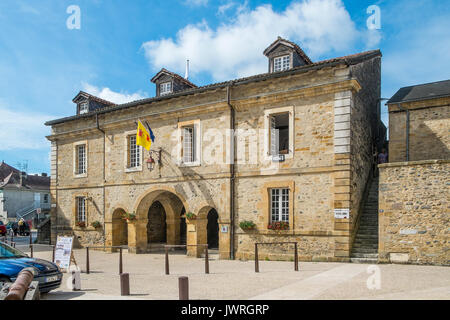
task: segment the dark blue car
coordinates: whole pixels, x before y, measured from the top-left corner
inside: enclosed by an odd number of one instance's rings
[[[62,278],[62,274],[58,266],[51,262],[41,259],[31,258],[21,251],[10,246],[0,241],[0,287],[3,282],[14,282],[20,271],[27,267],[31,267],[35,269],[34,281],[39,281],[39,289],[41,293],[45,293],[57,288],[61,285]]]

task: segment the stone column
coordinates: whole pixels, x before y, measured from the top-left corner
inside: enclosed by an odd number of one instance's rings
[[[129,252],[136,253],[147,253],[147,227],[148,219],[138,219],[134,220],[128,220],[128,242]]]
[[[219,259],[230,259],[230,223],[228,222],[220,222],[219,225]],[[228,232],[221,232],[223,231],[227,230],[226,231]]]
[[[187,256],[200,257],[204,250],[205,246],[197,246],[200,244],[207,244],[207,219],[201,219],[197,218],[194,220],[187,220]]]
[[[178,219],[168,219],[166,220],[167,232],[167,244],[170,245],[175,245],[180,243],[180,219],[178,216]]]

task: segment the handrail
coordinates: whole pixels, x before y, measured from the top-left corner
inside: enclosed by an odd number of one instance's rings
[[[201,244],[191,245],[185,244],[187,245],[165,245],[165,274],[168,275],[170,274],[169,269],[169,248],[184,247],[192,246],[196,247],[201,246],[205,246],[205,274],[209,274],[209,261],[208,244]]]
[[[282,244],[293,244],[295,245],[294,254],[294,270],[297,271],[298,271],[298,242],[256,242],[255,245],[255,272],[259,273],[259,266],[258,249],[258,245],[263,245]]]

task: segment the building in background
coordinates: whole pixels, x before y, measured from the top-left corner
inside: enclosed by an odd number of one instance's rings
[[[128,245],[130,252],[144,253],[164,244],[189,244],[188,254],[198,256],[204,252],[204,244],[217,248],[221,259],[254,258],[254,242],[298,241],[300,259],[319,261],[349,261],[365,190],[371,175],[373,150],[380,142],[379,132],[386,132],[380,120],[381,51],[375,50],[314,63],[297,44],[279,37],[264,51],[268,64],[268,73],[200,87],[164,68],[152,80],[156,85],[156,97],[118,105],[101,101],[81,92],[76,98],[76,115],[47,122],[51,128],[51,201],[57,205],[51,210],[52,241],[60,234],[74,234],[78,245]],[[156,138],[150,153],[136,145],[136,123],[138,119],[149,124]],[[274,245],[261,248],[260,255],[276,259],[292,259],[292,247]]]
[[[389,110],[389,163],[380,165],[379,220],[380,218],[379,258],[380,262],[396,262],[426,264],[450,265],[450,97],[450,80],[401,88],[387,103]]]
[[[39,220],[43,219],[49,214],[51,206],[50,191],[50,179],[45,172],[40,175],[29,175],[9,165],[2,161],[0,165],[0,218],[5,224],[9,221],[17,221],[23,217],[26,221],[31,221],[33,226],[37,224]]]

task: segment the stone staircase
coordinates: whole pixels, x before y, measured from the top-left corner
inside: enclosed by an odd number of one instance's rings
[[[378,177],[372,180],[367,196],[365,200],[359,226],[353,245],[351,255],[351,262],[376,264],[378,260]]]

